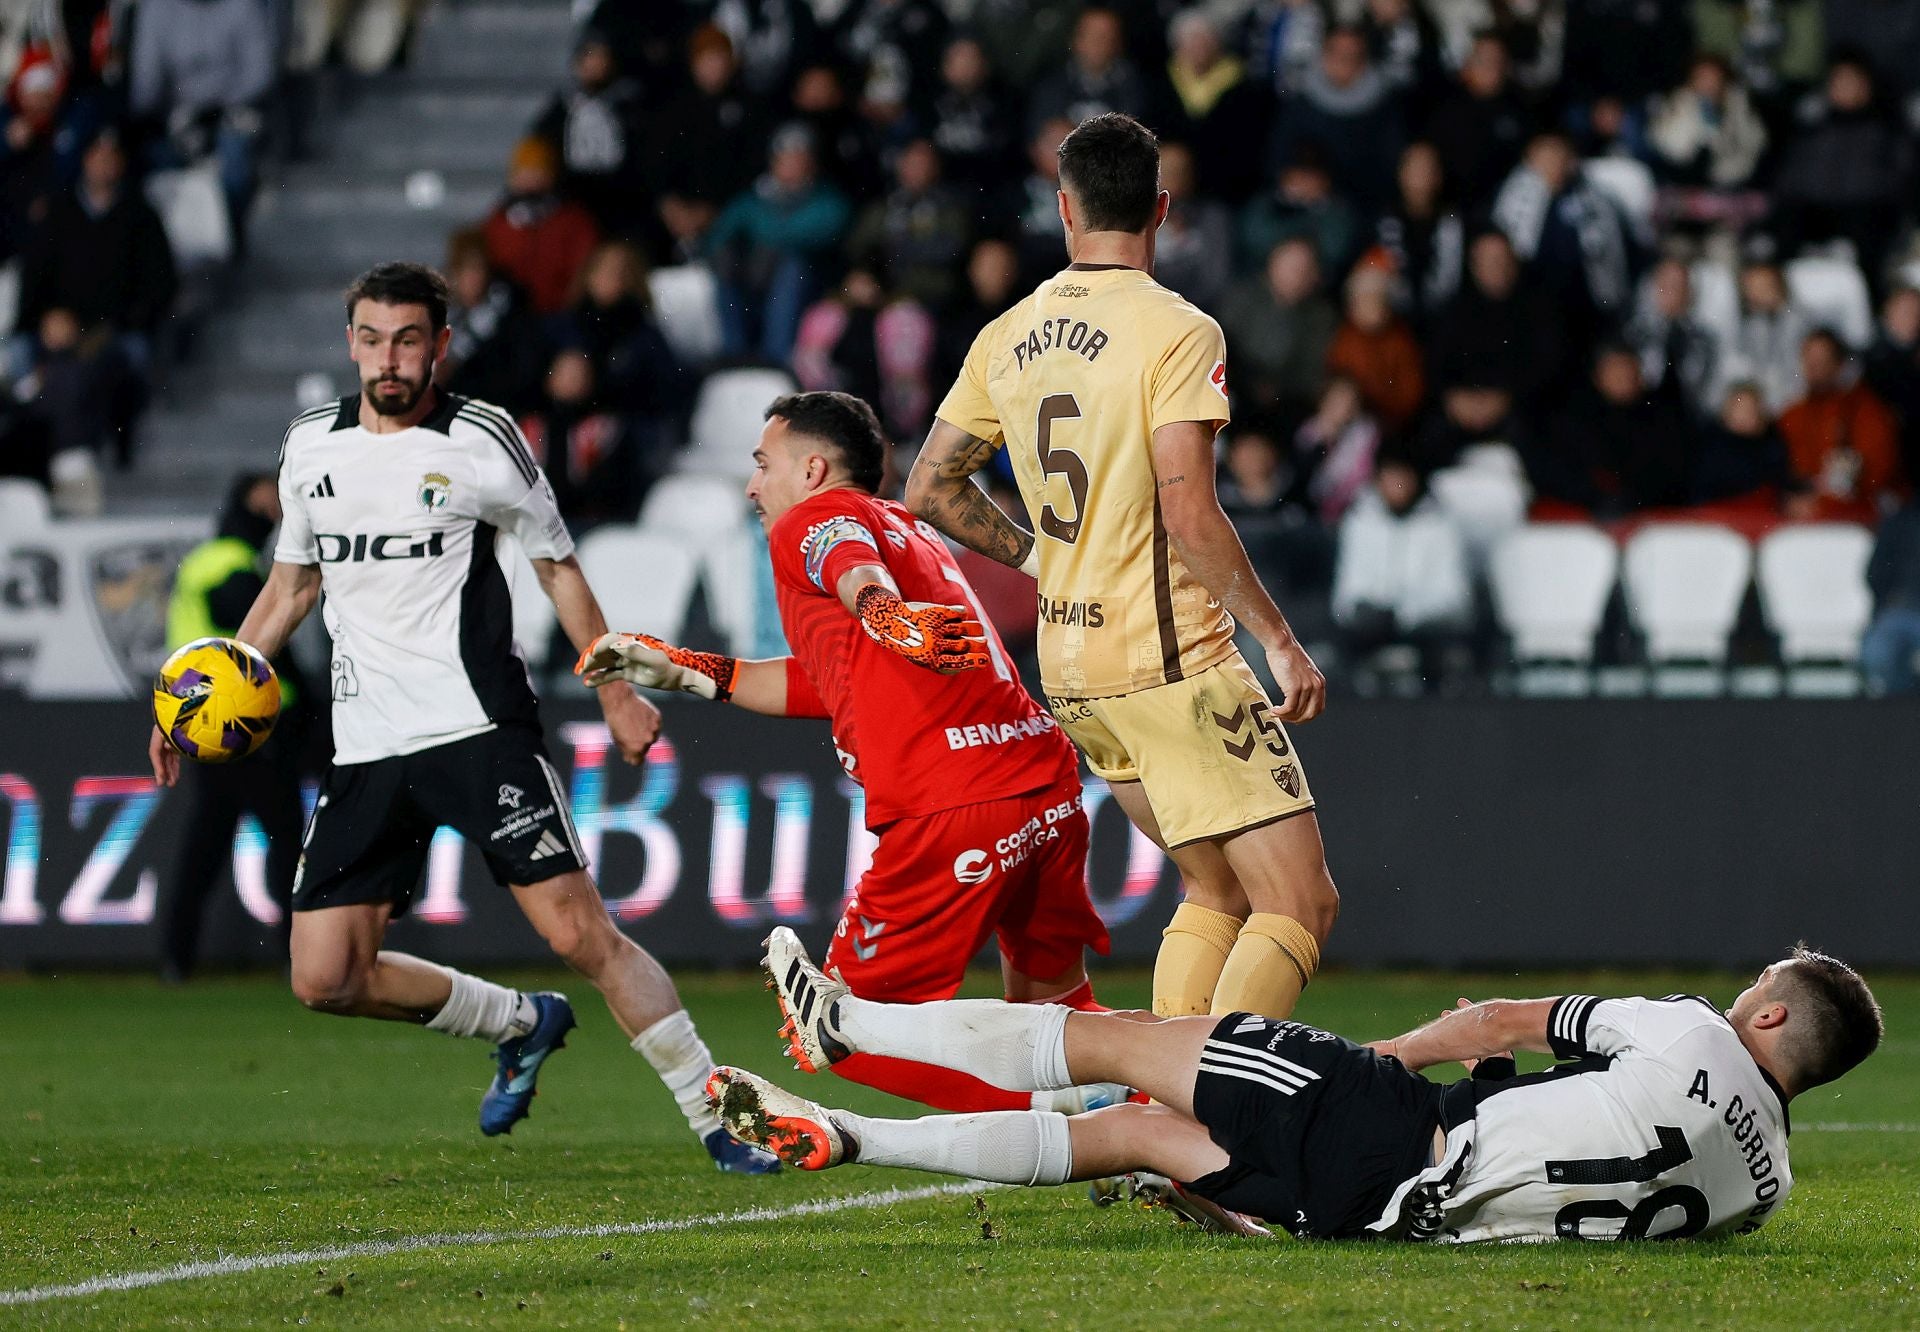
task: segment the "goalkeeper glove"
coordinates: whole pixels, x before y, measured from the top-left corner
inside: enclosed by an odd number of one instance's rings
[[[650,689],[686,692],[723,703],[730,698],[739,668],[737,659],[718,654],[689,651],[645,634],[610,633],[602,635],[582,654],[573,671],[590,687],[599,688],[618,679]]]
[[[857,593],[855,610],[867,634],[884,647],[915,664],[947,674],[986,666],[989,661],[983,627],[962,607],[918,603],[908,604],[879,583],[869,583]]]

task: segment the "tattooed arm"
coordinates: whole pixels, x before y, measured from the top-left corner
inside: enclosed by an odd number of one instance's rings
[[[910,511],[962,545],[1012,568],[1024,568],[1035,543],[1035,535],[1013,522],[972,479],[972,475],[986,465],[993,454],[993,445],[937,418],[907,481],[905,501]]]

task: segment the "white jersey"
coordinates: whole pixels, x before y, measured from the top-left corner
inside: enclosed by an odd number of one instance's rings
[[[1551,1010],[1549,1032],[1554,1054],[1578,1062],[1484,1087],[1472,1119],[1449,1130],[1446,1158],[1401,1188],[1376,1228],[1385,1230],[1399,1218],[1410,1191],[1423,1188],[1439,1212],[1427,1211],[1436,1239],[1448,1241],[1713,1237],[1756,1230],[1785,1199],[1792,1186],[1787,1153],[1789,1123],[1785,1096],[1753,1060],[1725,1017],[1706,1000],[1691,996],[1609,999],[1575,995],[1562,997]]]
[[[375,434],[360,427],[358,395],[308,411],[292,421],[283,444],[279,480],[283,517],[274,554],[275,562],[320,566],[324,617],[333,642],[331,672],[336,764],[352,764],[414,752],[484,732],[505,721],[537,721],[535,698],[513,638],[508,584],[495,549],[498,533],[511,532],[531,558],[562,559],[574,548],[549,486],[513,420],[497,407],[442,392],[432,412],[416,426],[398,433]]]

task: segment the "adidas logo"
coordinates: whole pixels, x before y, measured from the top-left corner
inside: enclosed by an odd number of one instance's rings
[[[537,860],[566,853],[568,847],[549,829],[543,831],[537,844],[529,856],[529,860]]]
[[[329,474],[324,474],[322,479],[306,492],[308,498],[336,497],[336,493]]]
[[[1235,1028],[1233,1035],[1244,1035],[1263,1028],[1267,1023],[1267,1019],[1259,1015],[1249,1015],[1242,1018]]]

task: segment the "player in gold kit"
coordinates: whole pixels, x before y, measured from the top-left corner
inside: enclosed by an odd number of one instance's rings
[[[1154,1010],[1165,1017],[1242,1010],[1284,1019],[1314,972],[1338,908],[1304,771],[1281,722],[1311,720],[1323,708],[1325,681],[1261,584],[1215,495],[1214,438],[1229,416],[1224,340],[1215,320],[1152,279],[1154,237],[1169,204],[1158,183],[1158,141],[1138,121],[1111,113],[1087,120],[1060,145],[1060,207],[1070,265],[981,331],[943,405],[907,484],[908,507],[961,544],[1039,578],[1039,663],[1051,710],[1137,826],[1166,848],[1181,872],[1186,896],[1167,928],[1154,971]],[[1009,520],[970,479],[1004,445],[1038,534]],[[1274,706],[1233,643],[1236,618],[1262,646],[1282,697]]]

